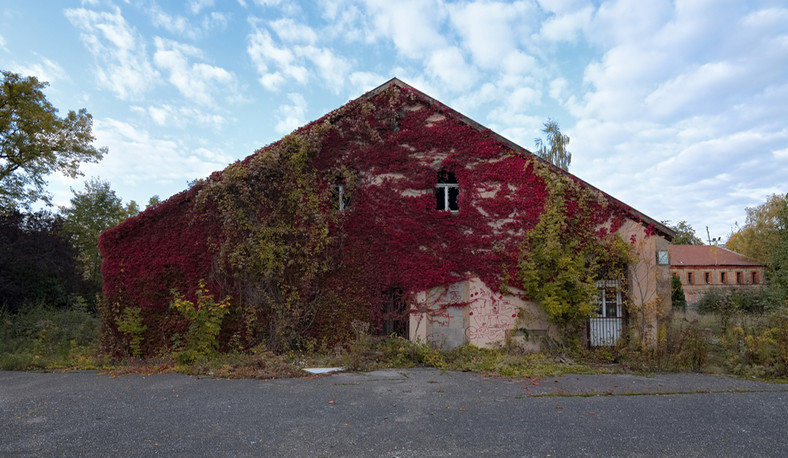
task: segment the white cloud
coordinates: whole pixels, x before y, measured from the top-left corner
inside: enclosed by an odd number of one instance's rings
[[[564,78],[559,77],[551,81],[549,85],[549,94],[552,98],[561,103],[566,102],[568,97],[567,93],[569,89],[569,82]]]
[[[202,126],[218,130],[227,124],[228,120],[224,117],[218,114],[210,113],[203,109],[193,107],[179,106],[175,106],[168,104],[152,105],[146,108],[138,106],[132,106],[132,110],[141,114],[152,121],[159,126],[163,126],[183,128],[187,128],[196,124]]]
[[[295,15],[301,12],[301,8],[298,3],[290,0],[253,0],[254,4],[261,7],[270,8],[275,8],[279,9],[284,13],[290,15]]]
[[[737,84],[741,77],[746,73],[745,69],[740,68],[729,62],[713,62],[701,65],[691,71],[677,76],[660,84],[657,89],[646,97],[645,102],[654,114],[661,117],[692,113],[716,111],[723,105],[729,105],[726,95],[736,93]]]
[[[521,37],[530,35],[531,25],[536,12],[529,2],[516,2],[512,3],[494,2],[473,2],[450,7],[450,18],[455,30],[463,39],[463,44],[471,53],[475,64],[483,68],[490,69],[496,68],[504,58],[515,50]]]
[[[513,78],[518,79],[525,75],[534,75],[540,73],[544,75],[541,71],[540,65],[534,57],[520,50],[514,50],[503,57],[502,62],[500,63],[503,74],[502,78],[507,79]]]
[[[109,147],[109,153],[100,164],[86,164],[83,168],[86,176],[113,176],[113,188],[117,187],[119,195],[129,197],[131,193],[122,191],[126,188],[133,188],[143,183],[149,183],[145,189],[151,194],[165,195],[186,188],[187,181],[207,176],[213,171],[222,169],[232,159],[219,151],[209,151],[202,147],[193,147],[179,139],[160,138],[152,136],[147,130],[137,125],[109,118],[94,120],[94,133],[97,139],[95,143]],[[143,195],[137,199],[146,199]],[[159,189],[169,190],[164,192]]]
[[[154,55],[154,62],[161,69],[169,73],[168,81],[174,85],[183,96],[200,104],[207,105],[214,102],[213,93],[229,93],[231,98],[236,95],[234,75],[223,68],[200,62],[194,63],[189,62],[194,58],[202,58],[202,52],[197,48],[157,37],[155,41],[156,51]]]
[[[328,49],[310,46],[296,48],[297,53],[309,60],[315,66],[316,72],[326,83],[330,85],[334,92],[338,93],[345,83],[347,73],[350,71],[350,64],[342,57],[338,56]]]
[[[321,36],[340,39],[346,42],[355,42],[359,41],[370,42],[374,41],[376,33],[371,25],[365,20],[367,19],[359,8],[360,5],[354,0],[317,0],[323,17],[328,25],[321,30]]]
[[[281,105],[278,110],[278,122],[275,127],[276,132],[283,134],[288,133],[305,124],[305,118],[307,107],[307,103],[302,94],[296,93],[289,93],[288,97],[292,103],[290,104]]]
[[[218,12],[212,12],[203,18],[202,25],[203,30],[211,30],[215,29],[222,30],[226,29],[229,22],[230,18],[229,14]]]
[[[2,49],[8,52],[8,48],[6,46],[6,42],[5,38],[1,35],[0,36],[0,49]]]
[[[428,60],[427,70],[432,76],[437,78],[451,90],[456,91],[468,90],[478,77],[476,69],[467,64],[460,50],[455,47],[448,47],[434,51]]]
[[[371,72],[354,72],[349,75],[351,90],[350,98],[354,98],[357,97],[370,90],[373,89],[387,81],[389,78],[379,74]]]
[[[45,81],[50,83],[54,83],[59,80],[64,78],[68,79],[68,75],[60,65],[46,58],[44,58],[39,62],[26,65],[14,65],[14,71],[24,76],[34,76],[40,81]]]
[[[551,17],[542,23],[540,35],[549,41],[556,42],[575,42],[578,37],[578,33],[586,29],[590,23],[593,12],[593,8],[589,6],[575,11]]]
[[[66,10],[65,15],[73,25],[81,30],[80,38],[97,60],[96,77],[100,86],[113,91],[120,99],[131,99],[139,96],[151,88],[158,79],[158,74],[147,58],[142,37],[125,20],[117,7],[111,12],[98,12],[80,8]]]
[[[293,19],[287,18],[282,18],[271,22],[270,26],[282,41],[290,43],[304,43],[311,44],[317,41],[317,35],[312,28],[300,23],[296,23]]]
[[[214,5],[214,0],[189,0],[189,7],[192,14],[199,14],[203,9],[213,7]]]
[[[175,15],[175,16],[168,14],[159,7],[155,5],[149,9],[149,14],[151,15],[154,26],[162,28],[173,34],[183,37],[194,39],[199,35],[198,29],[191,24],[188,19],[182,16]]]
[[[260,76],[259,80],[262,86],[271,91],[277,91],[286,81],[283,75],[275,72],[276,73],[267,73]]]
[[[585,6],[585,0],[537,0],[540,7],[544,10],[558,15],[578,10]]]
[[[296,63],[296,59],[292,51],[285,47],[277,47],[267,30],[258,28],[248,38],[247,52],[257,69],[261,84],[269,90],[276,91],[289,77],[304,85],[308,77],[308,70],[303,66]],[[276,66],[276,70],[272,70],[268,65]]]
[[[267,90],[276,91],[290,79],[299,84],[305,84],[313,73],[323,79],[337,94],[344,85],[351,66],[346,59],[337,55],[330,49],[307,44],[290,45],[285,43],[277,45],[268,30],[257,24],[256,29],[248,38],[247,52],[254,63],[260,76],[259,81]],[[317,40],[311,28],[297,24],[290,19],[274,21],[272,27],[284,42],[309,43]],[[314,71],[310,73],[310,64]]]
[[[447,15],[441,2],[433,0],[403,0],[396,2],[385,0],[366,0],[366,11],[374,25],[373,33],[377,36],[392,40],[398,52],[409,58],[422,58],[430,55],[431,51],[446,46],[446,40],[440,32],[440,22]]]
[[[600,5],[591,23],[585,37],[589,42],[607,47],[622,43],[641,43],[652,38],[673,15],[673,4],[668,0],[657,0],[646,2],[635,0],[616,0],[604,2]]]

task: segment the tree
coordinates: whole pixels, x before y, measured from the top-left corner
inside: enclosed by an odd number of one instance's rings
[[[785,300],[788,300],[788,194],[783,196],[783,200],[776,213],[776,240],[775,244],[771,250],[770,269],[769,273],[770,281],[783,299],[783,305],[788,305]]]
[[[157,205],[161,203],[160,198],[158,195],[153,195],[149,200],[146,206],[146,209]]]
[[[85,182],[85,191],[79,192],[72,190],[73,195],[70,207],[61,207],[61,212],[65,218],[64,229],[69,235],[69,239],[78,252],[78,259],[84,279],[95,288],[95,292],[99,292],[101,285],[101,258],[98,248],[98,239],[101,232],[118,224],[128,217],[136,215],[140,210],[134,200],[124,207],[121,200],[110,187],[111,183],[94,178]]]
[[[63,234],[63,218],[48,212],[22,213],[15,209],[0,212],[0,308],[6,307],[11,311],[16,311],[27,305],[42,303],[52,306],[68,306],[80,292],[81,283],[76,265],[76,253]]]
[[[83,108],[77,112],[71,111],[63,118],[57,116],[57,109],[50,104],[41,90],[49,84],[32,77],[23,78],[14,73],[2,71],[3,79],[0,89],[0,207],[15,208],[20,205],[28,209],[30,204],[39,200],[49,203],[50,197],[45,188],[47,175],[57,171],[68,177],[80,177],[79,165],[83,162],[98,162],[106,153],[106,148],[97,149],[92,144],[95,138],[92,133],[92,116]]]
[[[747,217],[745,225],[738,231],[731,235],[726,244],[726,248],[757,260],[767,263],[772,262],[772,255],[780,240],[779,219],[780,212],[788,205],[788,196],[774,194],[767,198],[766,202],[758,206],[746,208]]]
[[[676,309],[685,310],[687,305],[685,296],[682,284],[679,276],[675,273],[672,274],[671,291],[672,289],[671,299],[672,307]]]
[[[703,245],[702,240],[698,237],[696,235],[694,228],[685,221],[683,220],[675,225],[668,225],[676,234],[672,241],[672,244],[677,245]]]
[[[544,124],[543,132],[546,134],[546,142],[541,138],[535,138],[536,148],[535,154],[540,157],[552,163],[563,170],[568,171],[572,155],[566,148],[570,140],[568,136],[561,133],[559,126],[555,121],[548,119]]]

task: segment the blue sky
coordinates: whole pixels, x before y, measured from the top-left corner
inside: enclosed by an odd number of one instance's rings
[[[186,188],[188,181],[207,176],[395,76],[530,150],[545,120],[552,117],[571,138],[572,173],[656,219],[689,222],[704,238],[707,225],[713,237],[729,235],[735,223],[744,224],[745,207],[761,204],[772,193],[788,193],[788,5],[783,1],[587,1],[575,0],[506,2],[425,0],[322,0],[295,2],[280,0],[196,0],[177,2],[148,0],[32,1],[0,0],[0,68],[50,81],[46,97],[63,112],[84,107],[93,115],[97,145],[110,148],[104,161],[82,167],[86,176],[108,180],[121,198],[144,205],[153,194],[165,198]],[[81,191],[83,183],[55,175],[48,180],[57,204],[67,204],[73,188]]]

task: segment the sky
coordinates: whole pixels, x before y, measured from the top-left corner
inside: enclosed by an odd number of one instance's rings
[[[394,76],[531,151],[546,119],[553,119],[570,138],[571,173],[659,221],[687,221],[702,238],[726,237],[746,220],[745,208],[762,204],[771,193],[788,193],[788,3],[784,0],[593,1],[575,0],[532,0],[509,2],[429,0],[321,0],[294,2],[283,0],[34,0],[0,0],[0,68],[50,82],[44,93],[62,114],[85,107],[93,116],[96,146],[108,146],[109,154],[99,163],[82,166],[85,177],[75,180],[56,174],[49,177],[49,189],[57,205],[68,205],[72,192],[84,190],[83,180],[96,177],[110,182],[119,197],[145,205],[153,194],[164,199],[187,188],[189,181],[209,175],[389,80]]]

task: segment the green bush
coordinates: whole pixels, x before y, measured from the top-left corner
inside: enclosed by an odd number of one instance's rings
[[[218,350],[218,336],[221,331],[224,318],[229,312],[231,298],[228,296],[220,302],[216,302],[213,295],[209,293],[205,281],[200,280],[196,293],[197,299],[196,304],[183,298],[176,290],[172,290],[173,296],[171,307],[189,321],[189,328],[186,336],[185,349],[178,356],[179,363],[188,364],[193,361],[199,356],[211,354]]]
[[[23,307],[18,313],[12,313],[5,309],[0,309],[0,368],[8,370],[27,370],[31,369],[80,367],[85,368],[94,367],[101,364],[95,358],[98,352],[99,338],[99,319],[83,307],[74,307],[66,309],[39,304]]]
[[[129,347],[131,355],[135,357],[142,357],[141,343],[142,343],[147,326],[142,323],[141,310],[137,308],[128,307],[124,309],[121,317],[116,317],[115,321],[118,327],[118,330],[129,336]]]

